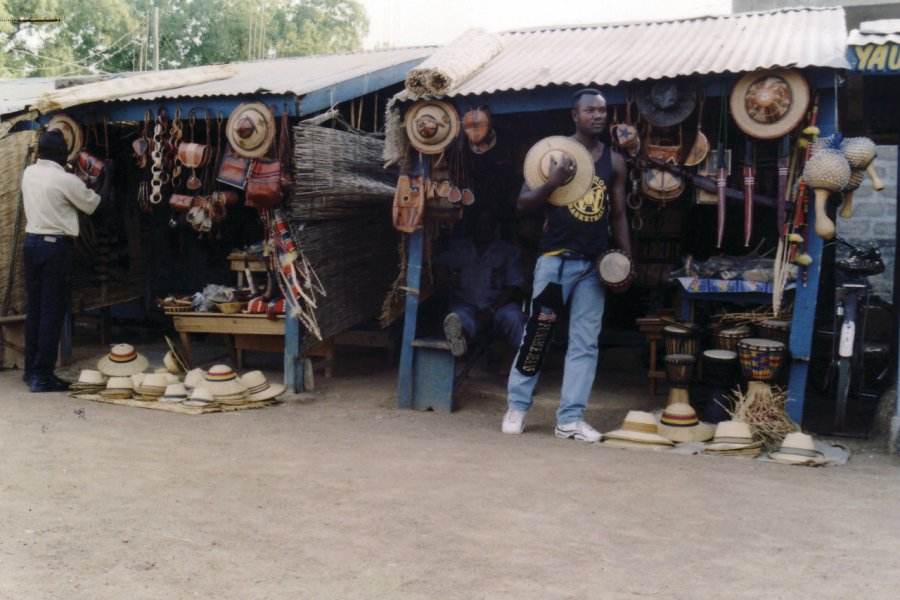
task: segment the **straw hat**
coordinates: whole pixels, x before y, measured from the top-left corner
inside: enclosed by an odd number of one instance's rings
[[[113,346],[109,354],[98,360],[97,365],[97,370],[108,376],[126,376],[146,370],[149,364],[147,358],[136,352],[132,345],[123,343]]]
[[[769,458],[775,461],[784,463],[805,465],[819,461],[823,458],[822,453],[816,449],[814,440],[810,435],[799,432],[794,432],[787,435],[782,442],[781,447],[777,450],[769,453]]]
[[[185,375],[184,382],[185,387],[192,389],[203,385],[206,372],[204,369],[198,367],[190,371]]]
[[[125,399],[133,397],[133,386],[130,376],[112,376],[107,382],[106,388],[99,392],[101,397],[109,399]]]
[[[250,401],[259,401],[274,398],[281,394],[286,390],[284,384],[270,384],[263,373],[257,370],[246,373],[240,378],[246,386],[250,395]]]
[[[539,141],[531,147],[526,156],[524,164],[524,179],[530,189],[536,189],[545,183],[552,165],[563,160],[563,156],[567,156],[576,166],[575,173],[561,186],[554,190],[549,199],[550,203],[556,205],[567,205],[583,197],[589,190],[595,174],[593,161],[590,153],[580,142],[565,136],[550,136]]]
[[[266,154],[273,142],[275,133],[275,119],[270,109],[264,104],[260,102],[249,102],[238,105],[232,112],[226,124],[226,136],[231,146],[238,155],[249,158],[257,158]]]
[[[168,403],[178,403],[182,402],[188,398],[187,390],[183,384],[179,383],[167,385],[164,394],[159,398],[159,402]]]
[[[659,434],[666,438],[675,442],[691,442],[706,441],[713,437],[714,429],[708,424],[700,422],[695,411],[688,403],[674,403],[667,406],[661,415],[658,427]]]
[[[50,119],[47,126],[47,130],[59,130],[65,140],[68,154],[67,159],[70,161],[75,158],[84,146],[83,131],[81,125],[71,117],[65,114],[59,114]]]
[[[166,335],[164,338],[170,351],[164,358],[164,362],[169,369],[169,365],[166,361],[166,357],[171,358],[175,363],[179,371],[171,371],[175,373],[186,372],[189,370],[186,362],[179,354],[175,348],[174,344],[170,337]]]
[[[139,397],[144,400],[156,400],[163,395],[168,384],[167,373],[147,373],[144,377],[139,387],[134,388]]]
[[[142,384],[143,380],[147,373],[140,372],[142,373],[136,373],[131,375],[132,380],[134,389],[137,389]]]
[[[182,402],[185,406],[202,407],[210,406],[216,404],[215,399],[212,393],[209,389],[202,387],[198,387],[194,389],[189,398]]]
[[[457,138],[460,131],[460,118],[454,106],[449,102],[438,100],[423,100],[415,103],[407,110],[405,118],[405,128],[411,145],[417,150],[425,154],[438,154]]]
[[[238,377],[236,373],[227,365],[219,364],[221,365],[215,365],[209,369],[204,377],[204,387],[210,390],[215,397],[223,396],[226,397],[231,397],[247,393],[247,388]]]
[[[81,370],[77,384],[98,385],[106,385],[106,379],[100,371],[91,369],[85,369]]]
[[[754,442],[749,424],[737,421],[723,421],[717,424],[712,442],[705,446],[705,452],[715,452],[757,448],[761,447],[761,442]]]
[[[604,444],[620,446],[674,446],[673,442],[657,434],[657,421],[652,413],[632,410],[627,413],[621,429],[604,434]]]
[[[810,98],[810,92],[806,81],[797,69],[772,69],[754,71],[746,74],[735,84],[730,97],[730,108],[736,124],[747,135],[759,139],[770,139],[782,137],[795,128],[804,117]]]
[[[683,121],[693,112],[696,102],[697,95],[693,79],[664,79],[647,83],[639,87],[635,94],[635,99],[642,118],[654,126],[663,127],[673,126]]]

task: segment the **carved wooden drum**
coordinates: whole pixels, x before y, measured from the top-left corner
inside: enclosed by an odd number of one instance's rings
[[[597,258],[596,266],[600,280],[607,288],[615,292],[625,291],[628,287],[635,277],[635,271],[631,259],[623,251],[616,249],[611,249],[601,255]]]

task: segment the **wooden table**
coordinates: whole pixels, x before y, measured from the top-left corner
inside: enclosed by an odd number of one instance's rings
[[[185,353],[185,359],[191,368],[195,366],[189,333],[209,333],[220,334],[225,337],[228,349],[238,368],[243,368],[243,351],[248,350],[284,353],[284,342],[285,320],[283,314],[272,320],[263,314],[229,314],[205,312],[172,313],[174,326],[180,337]]]

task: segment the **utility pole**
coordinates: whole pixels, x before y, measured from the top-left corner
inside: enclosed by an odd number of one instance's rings
[[[153,12],[153,24],[154,46],[154,70],[158,72],[159,68],[159,8],[154,5]]]

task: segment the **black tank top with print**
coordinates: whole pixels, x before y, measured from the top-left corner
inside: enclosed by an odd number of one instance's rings
[[[614,175],[611,162],[611,150],[607,145],[602,155],[594,164],[595,172],[591,186],[583,197],[565,206],[546,204],[546,218],[538,249],[541,254],[569,251],[592,257],[596,257],[609,249],[610,227],[609,228],[610,191],[614,181]]]

